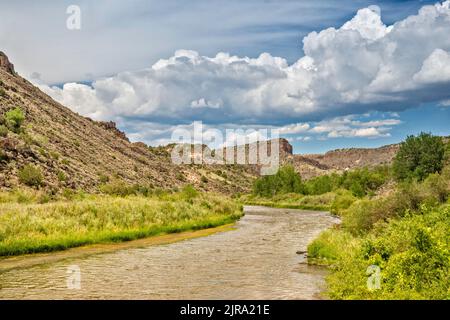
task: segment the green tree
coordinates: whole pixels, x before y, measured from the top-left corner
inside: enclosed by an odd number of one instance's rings
[[[422,133],[417,136],[408,136],[406,140],[402,143],[393,163],[393,171],[395,176],[398,180],[415,179],[420,181],[426,178],[429,174],[436,173],[440,173],[443,167],[444,153],[445,151],[443,142],[441,137],[431,135],[430,133]]]
[[[274,175],[263,176],[255,181],[253,190],[256,195],[267,197],[273,196],[277,194],[294,193],[299,193],[303,191],[303,187],[300,175],[298,174],[292,166],[285,166],[280,168],[276,174]]]

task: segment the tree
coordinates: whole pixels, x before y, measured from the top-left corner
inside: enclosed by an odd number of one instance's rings
[[[285,166],[280,168],[276,174],[274,175],[263,176],[255,181],[253,189],[254,193],[255,194],[260,196],[269,197],[273,196],[277,194],[294,193],[298,193],[302,192],[303,187],[300,175],[298,174],[292,166]]]
[[[420,181],[425,179],[429,174],[436,173],[440,173],[443,167],[444,153],[444,144],[441,137],[431,135],[430,133],[422,133],[417,136],[408,136],[406,140],[402,143],[393,163],[393,170],[395,177],[399,180],[416,179]]]

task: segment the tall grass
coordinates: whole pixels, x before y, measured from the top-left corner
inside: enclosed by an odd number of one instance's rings
[[[89,195],[82,197],[76,197],[71,200],[59,200],[46,203],[39,203],[40,197],[28,198],[15,194],[0,194],[0,256],[7,256],[31,253],[55,251],[89,244],[109,242],[127,241],[160,234],[202,229],[234,222],[242,216],[242,207],[234,202],[222,196],[207,194],[197,194],[187,190],[178,193],[147,196],[130,196],[122,197],[107,195]]]

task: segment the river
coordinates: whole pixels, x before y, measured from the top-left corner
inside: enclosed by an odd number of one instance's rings
[[[236,225],[234,230],[169,244],[126,249],[80,257],[69,257],[62,260],[25,267],[11,269],[0,272],[0,299],[319,299],[324,286],[325,268],[307,265],[305,255],[299,253],[306,250],[308,244],[323,230],[338,222],[336,218],[324,212],[256,207],[245,207],[245,215]],[[73,286],[69,288],[67,282],[69,268],[80,271]]]

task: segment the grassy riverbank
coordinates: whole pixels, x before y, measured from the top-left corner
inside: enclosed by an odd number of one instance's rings
[[[245,195],[240,198],[240,201],[247,205],[263,206],[277,208],[297,209],[306,210],[329,211],[336,197],[336,192],[330,192],[325,194],[317,196],[307,196],[299,194],[294,193],[282,194],[267,198],[253,195]]]
[[[120,196],[108,195],[73,195],[68,199],[62,197],[54,200],[45,195],[30,191],[26,192],[20,191],[0,194],[0,256],[8,256],[32,253],[56,251],[89,244],[128,241],[162,234],[209,228],[234,222],[242,216],[242,207],[233,201],[222,196],[210,194],[201,194],[189,187],[179,193],[168,193],[162,192],[157,194]]]

